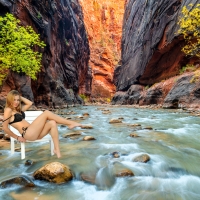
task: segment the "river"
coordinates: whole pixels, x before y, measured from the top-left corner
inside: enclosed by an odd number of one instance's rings
[[[85,113],[90,115],[80,122],[93,125],[93,129],[83,129],[77,128],[73,130],[69,130],[65,127],[59,126],[60,142],[62,156],[60,160],[54,156],[50,156],[49,143],[35,143],[26,145],[26,159],[21,161],[19,151],[11,155],[9,150],[0,150],[1,155],[0,182],[9,178],[21,175],[32,177],[33,172],[44,165],[51,162],[59,162],[69,166],[75,176],[73,180],[67,183],[58,185],[44,181],[34,180],[36,187],[31,188],[27,188],[17,185],[10,187],[0,189],[0,199],[5,200],[20,200],[24,199],[43,200],[52,200],[56,199],[63,200],[200,200],[200,118],[178,110],[166,110],[160,109],[156,110],[136,108],[125,106],[82,106],[66,109],[64,112],[74,111],[76,113],[69,115],[64,115],[73,119]],[[122,169],[130,169],[134,174],[134,176],[128,177],[115,177],[115,173]],[[83,135],[76,139],[63,138],[62,135],[81,130]],[[138,162],[133,162],[133,159],[142,154],[146,154],[150,156],[150,161],[146,163]],[[96,184],[91,184],[81,180],[81,174],[85,174],[88,176],[96,176],[95,180]],[[113,118],[121,118],[123,123],[115,124],[108,123]],[[93,136],[97,140],[87,141],[83,141],[82,138],[87,135]],[[27,159],[34,161],[34,165],[28,166],[24,164]],[[119,158],[113,158],[113,152],[118,152]],[[130,137],[131,132],[136,134],[140,137]],[[137,124],[142,125],[134,127],[133,124]],[[104,113],[103,109],[110,110]],[[151,126],[152,130],[146,129]]]

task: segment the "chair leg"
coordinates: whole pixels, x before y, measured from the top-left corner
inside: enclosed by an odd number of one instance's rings
[[[11,154],[14,154],[15,150],[15,145],[14,138],[11,137],[11,142],[10,140],[11,144]]]
[[[25,159],[25,143],[21,142],[21,159]]]
[[[50,139],[50,143],[51,155],[54,155],[54,151],[52,150],[54,150],[54,146],[53,141],[54,140]]]

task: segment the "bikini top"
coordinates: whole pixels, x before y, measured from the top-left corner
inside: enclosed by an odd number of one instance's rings
[[[24,118],[25,120],[25,114],[22,110],[20,115],[20,113],[15,113],[13,116],[14,116],[14,120],[8,124],[11,124],[22,121]],[[3,122],[7,120],[12,117],[12,114],[10,117],[4,120],[3,121]]]

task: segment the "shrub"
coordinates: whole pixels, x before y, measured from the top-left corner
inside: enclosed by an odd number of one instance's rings
[[[0,86],[3,82],[7,76],[9,69],[10,69],[19,73],[21,72],[31,77],[32,79],[36,79],[36,73],[40,71],[41,65],[42,54],[32,49],[36,47],[44,47],[45,45],[40,39],[38,34],[29,26],[24,27],[20,25],[20,21],[11,14],[6,14],[6,17],[0,17]]]

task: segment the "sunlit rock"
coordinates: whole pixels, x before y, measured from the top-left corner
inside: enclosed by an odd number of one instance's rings
[[[133,127],[137,127],[142,125],[140,124],[129,124],[128,126]]]
[[[139,137],[136,133],[132,133],[128,136],[132,137],[136,138],[134,137]]]
[[[0,183],[0,186],[3,188],[12,187],[13,184],[21,185],[25,187],[34,187],[35,185],[31,179],[29,177],[25,176],[17,176],[19,177],[15,177],[4,181]]]
[[[35,179],[41,180],[45,180],[51,182],[59,184],[62,183],[67,182],[71,180],[72,180],[73,176],[72,172],[69,167],[58,162],[52,162],[35,171],[33,175]]]
[[[113,123],[122,123],[122,120],[120,119],[112,119],[108,122],[112,124]]]
[[[89,113],[83,113],[82,115],[86,117],[87,116],[89,116]]]
[[[127,169],[126,169],[119,171],[116,175],[116,177],[123,177],[130,176],[128,177],[133,176],[134,176],[134,174],[131,170]]]
[[[85,141],[96,140],[93,136],[86,136],[82,139]]]
[[[77,119],[84,119],[84,116],[76,116]]]
[[[133,162],[139,162],[146,163],[150,160],[150,156],[146,154],[143,154],[138,156],[134,158],[133,157]]]

